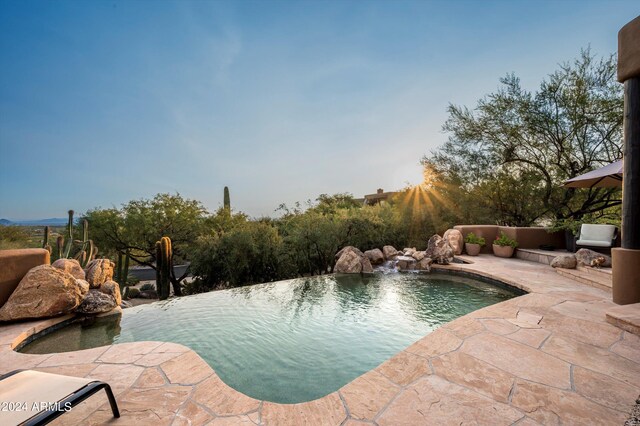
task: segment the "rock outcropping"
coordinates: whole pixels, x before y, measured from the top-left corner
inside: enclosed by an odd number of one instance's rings
[[[370,261],[372,265],[378,265],[383,263],[385,259],[384,256],[383,252],[379,249],[375,248],[377,249],[369,250],[365,251],[364,254]]]
[[[425,253],[426,257],[431,258],[434,263],[446,265],[452,262],[454,257],[454,251],[447,241],[438,235],[436,234],[429,239]]]
[[[43,318],[56,316],[73,312],[81,303],[89,288],[86,281],[77,279],[69,273],[50,265],[41,265],[31,269],[22,279],[6,303],[0,309],[0,321],[8,321],[32,318]]]
[[[347,246],[340,250],[336,255],[338,259],[334,269],[335,272],[340,273],[346,273],[350,274],[357,273],[373,273],[373,268],[369,259],[358,249],[351,246]]]
[[[599,267],[611,267],[611,260],[610,256],[605,255],[589,249],[583,248],[578,250],[575,254],[578,263],[586,266]]]
[[[108,281],[102,284],[101,284],[98,290],[103,293],[113,297],[116,305],[120,306],[122,302],[121,292],[120,291],[120,287],[118,283],[114,281]]]
[[[77,279],[85,280],[86,276],[85,272],[82,268],[78,260],[72,259],[58,259],[50,265],[54,267],[69,273]]]
[[[453,250],[455,255],[461,255],[463,250],[464,244],[464,240],[463,236],[461,232],[455,229],[448,229],[443,235],[443,239],[447,241]]]
[[[75,311],[82,314],[98,314],[108,312],[112,310],[117,306],[114,297],[108,294],[104,293],[97,289],[91,289],[87,294]]]
[[[572,254],[568,254],[566,255],[560,255],[556,257],[551,261],[550,266],[557,268],[572,269],[576,268],[577,264],[576,256]]]
[[[85,271],[86,275],[86,279],[89,283],[92,288],[98,288],[102,284],[113,279],[114,268],[115,266],[114,262],[107,259],[95,259],[90,262],[87,266]]]
[[[383,247],[382,251],[384,255],[385,260],[390,260],[394,258],[398,255],[400,254],[393,246],[387,245]]]

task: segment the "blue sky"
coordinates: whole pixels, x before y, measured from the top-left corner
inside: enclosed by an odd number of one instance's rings
[[[441,130],[449,103],[473,106],[479,98],[497,88],[499,77],[514,71],[531,90],[561,62],[572,59],[586,46],[603,55],[616,52],[618,29],[640,13],[638,1],[333,1],[81,1],[0,1],[0,6],[0,218],[26,219],[64,216],[68,208],[81,212],[97,206],[109,207],[162,192],[176,192],[201,200],[211,211],[221,205],[224,185],[230,186],[233,207],[254,216],[271,215],[280,203],[310,200],[322,193],[350,192],[359,197],[380,187],[390,190],[421,181],[420,158],[447,139]]]

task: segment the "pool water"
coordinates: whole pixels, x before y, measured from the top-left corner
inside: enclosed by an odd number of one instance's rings
[[[45,336],[24,347],[22,351],[29,353],[46,353],[80,349],[114,343],[151,340],[169,341],[185,345],[193,349],[208,362],[226,384],[254,398],[282,403],[294,403],[316,399],[336,390],[410,345],[441,325],[474,310],[512,298],[517,295],[507,289],[462,277],[442,274],[389,274],[370,277],[335,275],[304,278],[237,288],[184,297],[126,309],[120,320],[100,321],[90,326],[72,325]]]

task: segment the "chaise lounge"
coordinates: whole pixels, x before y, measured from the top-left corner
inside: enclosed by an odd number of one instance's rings
[[[4,405],[0,411],[0,424],[4,426],[17,425],[33,426],[47,424],[102,389],[106,392],[114,417],[120,417],[119,410],[111,388],[107,383],[95,380],[60,375],[29,370],[16,370],[0,377],[0,399]]]
[[[614,247],[617,236],[617,227],[613,225],[601,224],[582,224],[578,235],[575,242],[576,246],[576,249],[581,248],[605,248],[609,249]]]

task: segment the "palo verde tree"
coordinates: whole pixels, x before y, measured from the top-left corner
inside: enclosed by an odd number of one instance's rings
[[[449,117],[443,128],[449,135],[448,141],[440,148],[423,159],[424,164],[438,171],[449,181],[458,183],[468,197],[478,202],[478,215],[485,218],[490,211],[495,221],[513,225],[529,225],[541,218],[564,219],[576,219],[620,204],[620,191],[616,189],[568,189],[561,186],[564,181],[622,158],[623,93],[621,85],[616,82],[616,63],[613,56],[598,59],[587,48],[573,62],[563,64],[543,81],[535,92],[525,91],[516,75],[510,74],[500,80],[501,85],[497,92],[489,94],[480,100],[474,109],[453,105],[448,107]]]
[[[95,209],[86,213],[85,217],[91,225],[93,238],[97,245],[108,254],[129,253],[130,258],[139,264],[156,269],[156,242],[165,236],[171,238],[174,262],[188,261],[189,248],[201,233],[207,212],[199,201],[186,199],[177,194],[158,194],[152,199],[133,200],[125,204],[119,209]],[[188,274],[188,270],[181,276],[177,276],[172,264],[169,277],[175,295],[181,295],[181,283]]]

